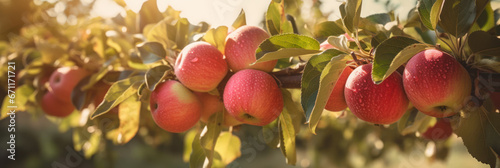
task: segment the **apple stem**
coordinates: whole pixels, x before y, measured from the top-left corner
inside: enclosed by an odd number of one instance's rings
[[[353,52],[350,53],[350,54],[352,57],[357,66],[361,65],[360,60],[358,60],[356,54]]]

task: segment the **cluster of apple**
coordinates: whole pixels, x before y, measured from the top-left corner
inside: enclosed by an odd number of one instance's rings
[[[72,113],[75,108],[71,101],[71,94],[73,90],[79,82],[79,81],[90,74],[89,72],[81,68],[75,67],[62,67],[55,70],[50,76],[48,80],[48,92],[46,92],[41,101],[41,106],[44,112],[48,115],[59,117],[65,117]],[[42,84],[47,81],[41,81]]]
[[[195,125],[200,120],[206,123],[212,115],[218,112],[224,111],[224,118],[223,125],[230,126],[245,124],[262,126],[270,123],[279,116],[283,108],[283,100],[281,92],[274,78],[268,72],[272,71],[278,61],[271,61],[253,64],[256,60],[255,53],[260,43],[269,37],[266,31],[258,27],[252,26],[242,26],[227,35],[225,42],[224,54],[209,43],[203,42],[194,42],[184,47],[177,57],[174,67],[174,71],[178,80],[168,80],[158,85],[150,96],[150,108],[153,118],[157,125],[167,131],[177,133],[186,131]],[[223,88],[219,95],[212,93],[218,88]]]
[[[462,108],[471,92],[472,83],[469,75],[466,69],[454,58],[446,53],[436,49],[427,49],[416,54],[407,62],[402,75],[397,70],[382,82],[378,84],[374,83],[371,76],[372,70],[372,64],[370,63],[359,66],[354,69],[348,66],[344,69],[335,85],[325,108],[331,111],[339,111],[348,107],[353,114],[362,120],[376,124],[391,124],[397,121],[401,118],[408,108],[410,103],[421,112],[427,115],[438,118],[448,117],[454,115]]]
[[[47,115],[59,117],[65,117],[71,114],[75,109],[75,107],[72,102],[72,93],[75,88],[81,80],[90,75],[90,72],[82,68],[74,66],[76,67],[61,67],[57,69],[48,76],[43,76],[40,81],[40,84],[45,85],[48,81],[47,87],[48,91],[44,95],[41,100],[41,105],[42,109]],[[90,91],[93,95],[93,104],[96,106],[100,104],[104,99],[105,95],[109,89],[111,85],[102,82],[98,82]],[[118,107],[111,110],[112,113],[118,113]]]

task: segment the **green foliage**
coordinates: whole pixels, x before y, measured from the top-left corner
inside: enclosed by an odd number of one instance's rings
[[[340,6],[341,18],[335,21],[326,21],[324,14],[315,14],[313,18],[301,18],[301,3],[294,1],[272,0],[262,21],[271,37],[262,42],[256,52],[257,63],[279,59],[275,72],[270,72],[282,88],[284,107],[277,120],[263,127],[259,135],[245,135],[249,137],[258,137],[273,150],[279,147],[288,165],[301,163],[301,151],[304,146],[313,148],[312,156],[316,158],[321,154],[335,161],[337,167],[362,167],[385,155],[390,148],[397,147],[403,151],[412,151],[416,144],[429,143],[416,137],[437,121],[413,108],[409,109],[397,123],[386,127],[375,127],[369,123],[361,122],[347,110],[340,113],[323,113],[327,100],[342,70],[347,66],[355,67],[367,63],[373,63],[372,79],[376,83],[380,83],[417,53],[428,48],[437,48],[451,53],[471,74],[500,72],[499,9],[494,9],[489,0],[420,0],[414,10],[409,13],[408,21],[402,21],[391,12],[361,17],[362,0],[348,0]],[[143,4],[138,14],[128,9],[125,17],[120,15],[110,20],[99,18],[78,21],[76,25],[58,24],[56,18],[46,17],[44,12],[55,5],[45,3],[27,17],[26,25],[8,37],[4,32],[0,32],[0,44],[0,64],[5,65],[7,61],[14,61],[20,70],[16,72],[16,103],[9,103],[8,78],[2,76],[0,80],[2,103],[0,119],[8,118],[9,106],[15,105],[17,112],[27,111],[37,117],[42,111],[39,107],[42,95],[51,90],[46,83],[39,82],[58,67],[77,66],[90,71],[92,75],[81,81],[72,91],[71,102],[78,109],[65,119],[46,117],[52,122],[58,124],[60,132],[71,131],[74,149],[81,152],[88,159],[105,152],[110,144],[123,145],[138,137],[149,145],[155,147],[174,142],[177,136],[183,136],[184,142],[182,160],[192,167],[226,167],[248,152],[243,149],[249,143],[240,135],[256,127],[239,126],[227,127],[222,124],[227,113],[220,112],[212,116],[206,124],[200,122],[185,134],[169,134],[157,127],[150,116],[149,95],[158,84],[168,79],[176,79],[173,69],[178,53],[187,45],[195,41],[206,41],[223,53],[227,33],[246,24],[246,15],[243,9],[230,28],[224,26],[212,27],[206,23],[194,25],[170,7],[163,13],[159,11],[155,0],[150,0]],[[500,122],[490,100],[483,94],[479,84],[475,84],[474,92],[470,95],[484,105],[472,110],[464,108],[460,115],[453,116],[455,134],[461,137],[470,154],[479,161],[491,165],[498,165],[495,155],[500,153]],[[111,85],[101,104],[93,104],[96,88],[102,83]],[[441,152],[449,149],[446,143],[436,143],[437,152],[431,157],[441,159],[447,158]],[[300,87],[287,88],[287,79],[299,76]],[[320,43],[326,40],[333,48],[320,52]],[[222,94],[224,84],[209,93]],[[320,1],[315,1],[311,11],[319,11]],[[75,6],[68,5],[68,11],[77,11]],[[126,3],[121,0],[114,1],[126,8]],[[376,146],[379,141],[383,142],[381,148]],[[359,163],[358,158],[366,159]],[[317,162],[310,167],[319,166]],[[477,77],[473,81],[482,81]]]

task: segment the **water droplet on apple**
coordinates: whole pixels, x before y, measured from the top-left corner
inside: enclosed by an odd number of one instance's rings
[[[191,59],[191,62],[194,63],[198,61],[198,58],[197,57],[193,57],[195,58]]]

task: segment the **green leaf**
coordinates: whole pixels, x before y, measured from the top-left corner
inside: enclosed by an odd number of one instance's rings
[[[30,86],[31,85],[26,84],[16,88],[13,92],[11,91],[6,91],[8,92],[3,101],[1,109],[0,120],[1,120],[9,116],[8,112],[14,111],[14,113],[16,113],[20,111],[24,111],[26,105],[29,100],[29,98],[35,91],[35,89]]]
[[[93,119],[106,113],[124,101],[131,96],[138,93],[137,92],[138,88],[144,83],[144,77],[142,76],[136,76],[128,78],[127,78],[114,83],[107,92],[103,101],[97,108],[93,114],[91,115],[91,119]]]
[[[266,26],[268,30],[271,35],[276,35],[280,34],[293,33],[293,29],[292,25],[286,18],[286,16],[284,8],[284,0],[271,0],[270,5],[269,3],[268,9],[265,15],[266,21]]]
[[[431,30],[435,30],[435,26],[431,20],[434,20],[430,17],[432,16],[431,14],[433,7],[434,3],[435,5],[436,0],[419,0],[418,4],[417,5],[418,12],[421,21],[425,27]],[[434,19],[437,19],[437,17],[433,15]],[[434,12],[436,12],[435,10]],[[433,12],[432,14],[434,14]],[[438,13],[437,15],[439,15]]]
[[[41,38],[35,38],[34,42],[36,46],[37,50],[39,50],[42,56],[42,59],[43,63],[48,64],[54,64],[57,60],[68,56],[67,52],[65,48],[59,44],[47,41]]]
[[[375,83],[380,83],[402,65],[408,61],[414,55],[427,47],[427,45],[423,44],[418,44],[419,42],[413,39],[407,37],[401,36],[394,36],[384,41],[376,48],[375,53],[373,65],[372,78]]]
[[[495,156],[494,152],[499,153],[500,151],[500,141],[498,141],[500,138],[500,114],[494,111],[494,106],[491,100],[487,99],[482,106],[478,108],[473,111],[467,111],[463,112],[466,113],[465,118],[461,118],[460,122],[458,123],[458,127],[454,132],[460,137],[461,137],[470,154],[480,162],[488,164],[492,167],[495,165],[497,156]]]
[[[200,134],[202,132],[198,133],[197,133],[193,140],[192,147],[192,152],[189,158],[189,167],[192,168],[199,168],[203,167],[205,160],[206,156],[205,151],[201,145]]]
[[[333,21],[326,21],[318,24],[314,26],[313,34],[314,38],[319,39],[322,41],[326,39],[330,36],[337,36],[345,33],[344,29],[342,28],[343,26],[344,25],[340,25]]]
[[[478,17],[476,22],[478,27],[483,31],[487,31],[495,27],[495,23],[496,23],[494,14],[495,15],[490,3],[489,2],[485,8],[484,8],[483,12],[477,15]],[[473,29],[470,31],[473,32]],[[478,2],[477,0],[476,2]]]
[[[246,15],[243,9],[242,9],[240,13],[236,19],[233,23],[232,26],[232,28],[236,29],[244,25],[246,25]]]
[[[147,87],[150,91],[152,91],[156,88],[157,84],[161,82],[172,68],[169,66],[165,65],[161,65],[152,68],[147,71],[145,75],[145,83]]]
[[[293,34],[284,34],[280,35],[276,35],[269,38],[262,42],[259,47],[256,51],[256,56],[257,62],[261,62],[283,58],[287,58],[295,56],[314,54],[319,52],[319,42],[312,38],[308,36]],[[290,53],[292,55],[286,55]]]
[[[286,109],[280,114],[279,118],[280,142],[280,148],[282,152],[285,156],[287,164],[294,165],[295,165],[297,160],[296,157],[296,148],[295,150],[296,144],[295,140],[296,136],[296,133],[292,119],[290,112]]]
[[[141,30],[147,25],[152,23],[156,23],[163,19],[163,14],[159,11],[156,0],[148,0],[143,3],[141,8],[138,14],[139,18],[139,20],[138,21],[140,30]]]
[[[500,54],[500,39],[494,36],[483,31],[477,31],[472,33],[471,33],[469,37],[468,42],[470,48],[474,54],[485,56],[500,57],[499,52]]]
[[[390,15],[387,13],[379,13],[377,14],[373,14],[366,17],[366,19],[374,23],[384,25],[392,21],[391,19],[391,15]]]
[[[214,46],[222,53],[224,53],[224,50],[225,40],[228,33],[228,28],[225,26],[220,26],[215,29],[213,28],[208,30],[203,37],[203,40],[209,43],[213,46]]]
[[[221,132],[219,136],[216,144],[214,149],[216,154],[216,157],[220,159],[224,165],[224,167],[229,164],[237,158],[241,156],[241,149],[240,151],[241,146],[241,142],[238,136],[233,135],[231,132]]]
[[[350,33],[354,33],[357,31],[360,18],[361,8],[362,4],[362,0],[347,0],[347,4],[346,2],[345,6],[341,5],[340,8],[344,7],[343,11],[345,12],[341,12],[343,22],[345,27]]]
[[[281,89],[285,106],[284,111],[286,110],[287,115],[289,115],[295,131],[295,134],[298,134],[300,130],[300,126],[304,123],[302,121],[304,118],[305,117],[304,112],[297,104],[293,99],[291,94],[290,91],[289,91],[285,89]]]
[[[333,49],[328,49],[321,53],[313,56],[307,63],[304,70],[301,81],[301,104],[306,116],[306,120],[310,120],[311,113],[315,104],[319,86],[321,73],[325,67],[330,61],[332,57],[337,56],[344,53],[340,51]]]
[[[148,64],[153,63],[157,61],[165,58],[166,54],[166,52],[161,43],[157,42],[146,42],[141,44],[140,44],[137,48],[139,52],[139,55],[142,60],[143,63]]]
[[[342,54],[332,58],[331,60],[325,67],[321,73],[319,84],[318,93],[310,116],[308,119],[309,127],[313,134],[316,134],[315,130],[320,119],[322,113],[330,95],[336,82],[346,65],[347,59],[351,57],[347,54]]]
[[[80,111],[87,105],[90,103],[92,96],[91,94],[86,94],[88,93],[87,90],[83,90],[82,87],[83,86],[87,85],[90,79],[90,76],[87,76],[78,82],[78,83],[72,91],[71,96],[71,101],[75,108],[76,109]]]
[[[430,17],[431,27],[428,29],[435,30],[438,24],[442,10],[443,5],[444,1],[443,3],[444,0],[436,0],[432,6],[430,13]]]
[[[224,118],[224,113],[222,112],[217,112],[216,114],[211,116],[207,124],[201,133],[200,138],[200,143],[205,152],[206,158],[208,161],[208,165],[205,167],[211,167],[213,163],[214,155],[215,150],[214,149],[218,138],[222,129],[222,125]]]
[[[349,53],[351,51],[349,47],[350,47],[350,43],[347,38],[346,36],[342,35],[339,36],[332,36],[328,37],[327,41],[328,41],[329,45],[330,44],[334,47],[340,51],[344,52],[345,53]]]
[[[277,148],[280,142],[280,136],[278,135],[279,131],[279,120],[275,120],[271,122],[271,123],[264,126],[262,126],[262,136],[265,142],[269,147],[273,148]]]
[[[406,135],[420,131],[421,126],[428,126],[432,119],[436,119],[433,117],[431,117],[420,112],[415,108],[410,108],[412,109],[407,110],[403,116],[399,119],[397,124],[398,128],[398,130],[402,135]]]
[[[108,74],[109,70],[108,68],[101,68],[98,72],[91,75],[89,80],[88,83],[81,88],[82,90],[86,90],[91,88],[98,82],[102,79]]]
[[[118,109],[119,124],[118,128],[112,130],[107,134],[107,138],[111,140],[116,144],[125,144],[129,142],[136,134],[139,128],[139,124],[141,108],[141,104],[147,106],[147,103],[142,103],[139,99],[138,95],[134,94],[119,104]]]
[[[476,18],[476,7],[475,0],[445,0],[443,4],[441,13],[440,14],[440,26],[448,33],[458,38],[463,36],[468,32]]]
[[[184,139],[184,143],[183,160],[184,162],[188,162],[190,161],[190,157],[193,152],[193,146],[195,139],[195,138],[197,135],[197,130],[195,129],[191,129],[185,134]],[[199,142],[199,138],[198,136],[198,140]]]

